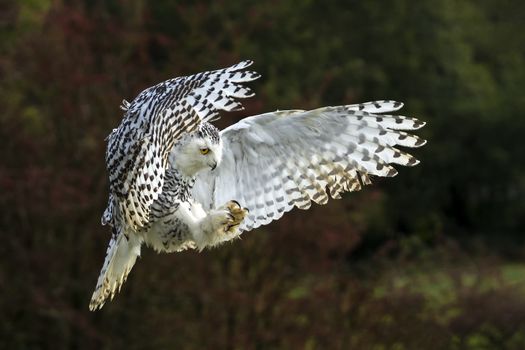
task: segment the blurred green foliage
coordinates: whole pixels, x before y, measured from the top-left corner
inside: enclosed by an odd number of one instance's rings
[[[525,3],[515,0],[270,1],[266,2],[236,1],[33,0],[0,4],[0,135],[2,139],[0,175],[0,227],[4,241],[1,247],[0,349],[130,348],[327,349],[525,349],[525,269],[523,245],[525,215],[525,117]],[[263,78],[252,85],[258,96],[246,101],[246,113],[225,116],[217,123],[224,127],[247,115],[275,109],[308,108],[378,99],[395,99],[407,103],[403,112],[429,122],[420,134],[430,142],[415,153],[423,162],[414,169],[400,169],[400,175],[325,206],[290,214],[280,221],[215,250],[158,256],[147,249],[118,298],[96,314],[88,313],[87,304],[101,266],[109,234],[98,222],[108,194],[104,162],[105,136],[119,123],[121,98],[131,99],[142,89],[167,78],[225,66],[243,59],[252,59]]]

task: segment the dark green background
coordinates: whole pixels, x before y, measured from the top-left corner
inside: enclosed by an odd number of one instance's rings
[[[268,1],[157,1],[5,0],[0,3],[0,228],[2,237],[0,279],[0,348],[15,349],[519,349],[525,348],[525,114],[525,1],[502,0]],[[158,255],[146,249],[120,294],[100,312],[89,313],[87,306],[101,266],[110,232],[98,223],[107,199],[107,180],[104,163],[105,138],[123,116],[118,106],[122,98],[130,100],[144,88],[167,78],[226,66],[250,58],[263,78],[250,85],[258,94],[245,102],[246,112],[223,116],[218,125],[227,126],[246,115],[278,109],[307,108],[389,98],[405,102],[404,114],[418,117],[429,124],[417,133],[430,142],[413,153],[423,162],[416,168],[402,169],[396,179],[376,179],[373,186],[307,212],[295,211],[278,222],[243,236],[241,240],[207,252]]]

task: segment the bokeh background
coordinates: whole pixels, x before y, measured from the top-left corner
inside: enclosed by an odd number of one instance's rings
[[[0,1],[0,232],[0,349],[516,349],[525,349],[525,2],[517,0],[248,1],[6,0]],[[133,99],[142,89],[168,78],[226,66],[244,59],[253,59],[263,78],[251,84],[258,96],[245,102],[246,112],[223,116],[218,125],[227,126],[246,115],[278,109],[305,108],[391,98],[405,102],[404,114],[418,117],[429,124],[418,133],[430,142],[413,153],[423,162],[416,168],[402,169],[396,179],[378,180],[364,190],[305,212],[296,210],[278,222],[244,235],[242,239],[210,251],[159,255],[146,248],[120,294],[100,312],[90,313],[87,308],[111,234],[99,222],[106,203],[108,187],[104,162],[105,138],[123,116],[118,107],[122,98]]]

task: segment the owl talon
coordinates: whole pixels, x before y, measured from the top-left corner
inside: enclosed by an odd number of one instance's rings
[[[240,224],[248,213],[246,209],[241,206],[239,202],[235,200],[231,200],[224,206],[227,211],[229,216],[231,220],[225,228],[225,231],[229,233],[236,233]]]
[[[239,226],[241,224],[232,224],[227,226],[225,231],[227,232],[231,232],[231,233],[235,232],[235,231]]]

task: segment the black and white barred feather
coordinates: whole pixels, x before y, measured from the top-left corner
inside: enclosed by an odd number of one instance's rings
[[[134,230],[147,226],[151,206],[161,193],[163,185],[168,156],[176,141],[184,134],[193,131],[203,122],[209,121],[217,117],[220,110],[227,111],[241,110],[243,106],[234,98],[246,98],[253,95],[252,91],[240,83],[253,81],[259,77],[257,73],[245,70],[253,61],[244,61],[228,68],[168,80],[142,91],[131,103],[123,102],[122,108],[126,111],[120,126],[109,135],[106,159],[112,197],[116,202],[108,204],[114,210],[118,207],[126,224]]]
[[[367,103],[334,107],[325,107],[309,111],[297,110],[273,112],[246,118],[222,131],[224,150],[222,163],[214,173],[203,173],[198,175],[193,192],[194,197],[207,208],[213,208],[232,198],[251,211],[240,226],[241,230],[247,231],[269,223],[294,208],[308,209],[312,203],[325,204],[329,198],[340,198],[343,192],[360,190],[363,185],[370,184],[370,176],[392,177],[398,173],[391,164],[413,166],[419,163],[414,157],[396,147],[420,147],[427,142],[417,136],[409,134],[403,130],[417,130],[426,124],[414,118],[379,113],[393,112],[401,108],[403,103],[391,101],[377,101]]]
[[[145,239],[152,241],[159,240],[164,250],[181,250],[193,247],[192,242],[178,241],[185,224],[166,217],[176,211],[179,204],[188,200],[194,179],[182,180],[175,169],[170,166],[168,159],[173,147],[185,136],[196,130],[201,137],[205,136],[219,142],[218,130],[206,122],[217,118],[219,111],[232,111],[242,109],[242,105],[234,98],[246,98],[253,95],[250,89],[241,84],[259,78],[257,73],[245,70],[253,62],[244,61],[228,68],[167,80],[143,91],[130,103],[124,100],[120,108],[126,112],[122,122],[108,137],[106,160],[110,184],[110,191],[108,205],[101,219],[103,225],[108,224],[112,227],[112,237],[108,246],[105,260],[90,305],[91,311],[99,308],[121,288],[140,253],[140,248]],[[166,220],[166,225],[172,224],[174,228],[161,233],[162,238],[148,232],[152,224],[159,220]]]
[[[126,112],[122,124],[109,135],[106,160],[110,181],[110,192],[108,206],[102,217],[102,223],[111,225],[113,234],[99,279],[90,304],[90,310],[99,308],[120,289],[140,253],[140,245],[145,241],[159,251],[169,252],[195,248],[194,236],[188,235],[188,221],[173,214],[190,203],[202,205],[204,217],[233,199],[250,212],[240,224],[239,231],[248,231],[276,220],[293,208],[308,209],[312,202],[325,205],[329,198],[340,198],[342,193],[361,189],[363,185],[369,184],[372,176],[392,177],[398,174],[392,164],[413,166],[419,163],[415,158],[397,147],[415,148],[424,145],[426,141],[407,132],[421,128],[426,124],[414,118],[387,114],[398,110],[404,105],[394,101],[378,101],[346,106],[324,107],[308,111],[301,110],[279,111],[246,118],[220,132],[208,123],[218,117],[219,111],[231,111],[243,108],[235,98],[245,98],[253,95],[250,89],[241,84],[259,78],[257,73],[243,70],[251,65],[252,61],[244,61],[229,68],[168,80],[145,90],[132,102],[123,101],[121,108]],[[189,134],[208,139],[214,144],[222,144],[222,160],[214,171],[203,171],[194,178],[181,177],[170,157],[176,155],[177,145]],[[156,226],[163,227],[162,231],[155,231]]]

